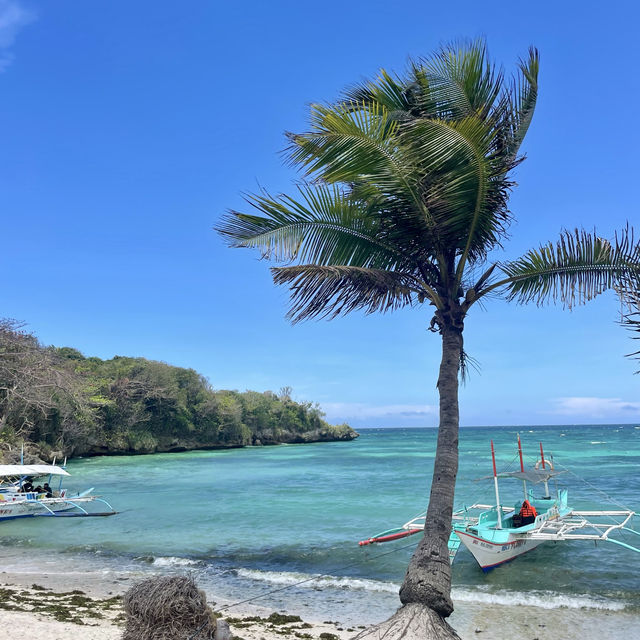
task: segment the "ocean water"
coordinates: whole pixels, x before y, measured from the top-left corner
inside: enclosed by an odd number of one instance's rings
[[[416,542],[411,538],[392,543],[360,548],[358,541],[407,521],[426,508],[436,441],[435,429],[370,429],[355,441],[127,457],[103,457],[70,461],[69,489],[93,487],[121,513],[111,518],[19,520],[1,523],[3,568],[7,571],[88,572],[193,572],[204,589],[229,603],[255,598],[254,604],[273,609],[285,608],[316,619],[338,619],[352,625],[384,620],[398,605],[397,592]],[[453,598],[458,607],[502,606],[512,611],[527,605],[539,611],[563,610],[584,617],[584,611],[640,621],[640,555],[610,543],[577,542],[549,543],[485,575],[468,552],[461,548],[453,568]],[[517,469],[516,433],[520,432],[526,460],[531,465],[539,458],[539,441],[558,468],[569,469],[557,480],[561,488],[569,488],[569,502],[577,509],[640,509],[640,425],[462,428],[460,438],[460,463],[455,504],[493,503],[493,482],[482,478],[491,475],[490,439],[494,440],[499,470]],[[521,496],[521,484],[507,479],[500,484],[504,504],[511,504]],[[640,537],[627,534],[619,538],[639,546]],[[640,532],[640,517],[634,525]]]

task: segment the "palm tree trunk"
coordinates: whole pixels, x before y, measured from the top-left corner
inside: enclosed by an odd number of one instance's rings
[[[448,551],[448,540],[450,536],[455,487],[458,465],[458,431],[459,427],[458,378],[463,341],[461,328],[446,324],[442,329],[442,357],[437,385],[440,399],[440,420],[434,469],[424,535],[411,560],[400,593],[400,599],[404,605],[415,603],[425,605],[444,618],[448,617],[454,610],[450,594],[451,586],[451,568]]]
[[[400,594],[403,605],[385,622],[371,627],[358,634],[354,640],[461,640],[445,619],[454,611],[450,595],[451,581],[451,569],[448,553],[448,540],[451,529],[451,521],[458,462],[458,432],[459,422],[458,399],[458,376],[462,346],[462,320],[456,327],[447,322],[441,329],[442,339],[442,358],[438,382],[440,401],[440,423],[429,505],[425,525],[425,533],[410,562]]]

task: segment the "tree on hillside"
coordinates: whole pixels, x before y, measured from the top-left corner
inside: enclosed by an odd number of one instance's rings
[[[383,72],[374,80],[349,89],[334,105],[311,105],[309,132],[289,135],[288,158],[306,177],[294,195],[271,196],[267,191],[246,198],[253,212],[230,211],[216,228],[233,247],[259,248],[263,257],[287,263],[271,269],[275,283],[290,287],[289,319],[331,318],[357,310],[371,313],[427,304],[432,307],[430,328],[441,335],[442,355],[437,385],[440,405],[439,432],[424,536],[413,555],[399,594],[403,606],[387,624],[390,635],[431,633],[436,636],[453,633],[443,620],[453,612],[448,544],[458,462],[458,389],[460,369],[466,364],[462,330],[470,307],[496,293],[520,303],[558,301],[569,307],[585,302],[624,278],[638,278],[640,251],[625,231],[610,242],[591,232],[562,232],[558,241],[531,250],[515,261],[502,262],[492,257],[492,251],[500,248],[512,217],[507,203],[513,183],[510,172],[524,159],[518,152],[532,119],[538,91],[538,52],[534,49],[519,63],[516,76],[509,78],[490,61],[483,41],[444,47],[432,56],[412,63],[404,77]]]
[[[81,438],[85,433],[87,407],[74,376],[61,365],[61,359],[55,350],[44,348],[34,335],[24,330],[24,324],[12,319],[0,318],[0,447],[8,449],[25,439],[46,440],[49,424],[55,422],[62,438]]]

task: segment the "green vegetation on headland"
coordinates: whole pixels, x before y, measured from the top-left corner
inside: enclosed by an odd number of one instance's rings
[[[288,443],[295,443],[354,439],[358,434],[347,425],[329,425],[318,406],[310,402],[300,403],[292,400],[288,388],[277,394],[270,392],[213,390],[205,378],[195,371],[145,359],[117,356],[109,360],[87,357],[74,348],[44,346],[31,334],[22,330],[20,324],[11,320],[0,320],[0,460],[14,461],[21,443],[25,441],[28,453],[48,461],[55,452],[58,456],[84,456],[110,454],[136,454]]]

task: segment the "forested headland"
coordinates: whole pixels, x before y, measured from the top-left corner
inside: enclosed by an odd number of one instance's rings
[[[292,401],[288,387],[278,393],[249,391],[213,390],[207,380],[196,371],[142,358],[116,356],[109,360],[85,356],[75,348],[46,346],[14,320],[0,319],[0,461],[15,462],[22,444],[26,445],[27,455],[25,463],[37,458],[48,461],[54,456],[84,456],[110,454],[135,454],[260,445],[355,439],[358,434],[347,425],[329,425],[315,403]]]

